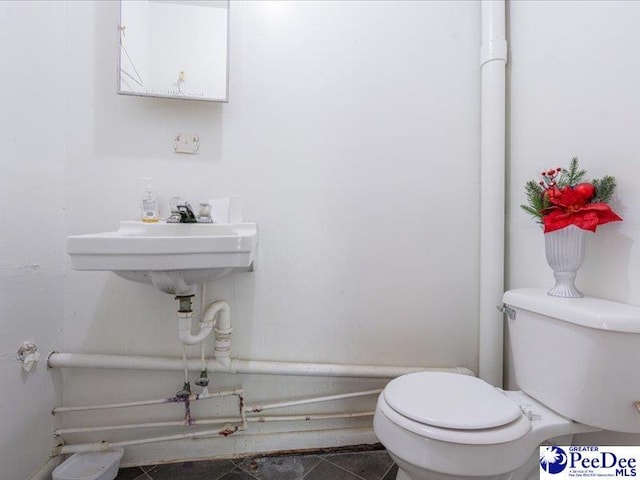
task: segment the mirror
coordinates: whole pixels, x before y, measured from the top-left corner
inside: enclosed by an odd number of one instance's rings
[[[229,20],[229,0],[122,0],[119,33],[120,37],[119,78],[118,94],[228,102]]]

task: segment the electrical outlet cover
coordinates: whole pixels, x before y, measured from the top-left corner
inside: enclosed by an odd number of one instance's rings
[[[199,136],[196,134],[182,133],[175,136],[175,147],[174,149],[175,153],[193,154],[197,154],[199,150]]]

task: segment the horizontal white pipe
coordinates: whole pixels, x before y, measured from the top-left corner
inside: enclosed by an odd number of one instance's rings
[[[327,402],[335,400],[365,396],[378,394],[382,392],[381,388],[380,389],[373,390],[344,394],[340,394],[329,396],[310,398],[277,403],[258,405],[248,406],[244,409],[246,413],[256,412],[260,412],[264,410],[280,408],[315,403]]]
[[[168,440],[176,440],[176,438],[160,437],[155,437],[151,439],[141,439],[136,441],[112,443],[104,442],[63,446],[55,448],[52,455],[61,455],[80,452],[103,451],[121,446],[123,447],[135,444],[140,444],[165,441]],[[341,428],[329,427],[331,428],[316,429],[312,432],[316,435],[326,432],[334,432],[343,433],[350,430],[363,431],[363,427],[353,427]],[[227,433],[227,429],[219,429],[200,432],[195,435],[188,436],[183,438],[194,438],[215,436],[217,434],[223,435]],[[246,430],[246,425],[238,429],[237,435],[244,435]],[[299,433],[294,430],[289,433]],[[370,431],[370,428],[366,428],[365,431]]]
[[[150,423],[128,424],[88,427],[83,427],[59,429],[54,430],[54,436],[61,436],[61,435],[121,430],[168,427],[186,426],[184,420],[180,421],[171,421]],[[249,422],[263,423],[272,422],[305,421],[334,419],[353,418],[357,418],[369,416],[373,416],[375,412],[355,412],[351,413],[325,414],[290,415],[280,416],[250,416],[245,419]],[[233,423],[237,423],[241,422],[241,418],[225,417],[216,418],[197,420],[193,420],[190,426]]]
[[[253,412],[257,413],[265,410],[332,401],[349,398],[354,398],[363,396],[376,395],[383,391],[380,389],[372,390],[327,396],[317,397],[312,397],[276,403],[248,406],[243,410],[247,413]],[[81,411],[122,408],[151,405],[178,403],[185,400],[174,397],[167,398],[120,403],[67,407],[54,407],[52,414]],[[235,389],[226,391],[199,393],[201,394],[192,394],[188,397],[190,401],[195,401],[226,396],[237,395],[241,396],[245,393],[243,389]]]
[[[437,368],[382,366],[319,363],[286,362],[251,360],[246,360],[231,358],[227,366],[217,362],[208,362],[207,371],[211,373],[258,374],[314,376],[347,377],[392,378],[410,373],[430,371],[447,372],[469,375],[475,375],[472,371],[464,367]],[[140,356],[134,355],[107,355],[52,352],[48,359],[48,367],[53,368],[90,368],[179,371],[183,371],[183,363],[181,358]],[[201,367],[201,361],[197,359],[191,359],[187,362],[189,370],[199,371]]]
[[[242,425],[228,425],[223,428],[163,436],[116,442],[103,442],[61,446],[54,449],[54,455],[62,455],[76,453],[82,453],[98,451],[104,451],[115,448],[143,444],[185,439],[190,439],[221,435],[228,435],[237,431],[246,430],[246,424]]]
[[[299,421],[322,420],[332,419],[353,418],[358,418],[362,417],[373,416],[375,412],[355,412],[351,413],[329,414],[292,415],[282,416],[255,416],[247,417],[247,421],[262,423],[268,422],[291,421]]]
[[[68,407],[56,407],[52,410],[52,414],[79,411],[86,411],[106,409],[124,408],[131,407],[151,405],[162,404],[169,403],[167,397],[162,399],[159,399],[121,403],[106,404],[86,406]]]
[[[68,407],[55,407],[52,411],[53,414],[79,411],[86,411],[108,409],[124,408],[142,406],[162,404],[167,404],[183,402],[185,400],[174,397],[167,397],[169,398],[119,403]],[[200,393],[201,394],[192,394],[188,396],[189,401],[194,401],[233,395],[244,395],[244,389],[234,389],[225,391]]]

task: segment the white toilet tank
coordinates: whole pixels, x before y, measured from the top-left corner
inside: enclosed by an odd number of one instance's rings
[[[581,423],[603,429],[621,432],[640,433],[640,382],[640,307],[591,297],[568,299],[548,296],[544,289],[527,288],[508,291],[504,294],[503,303],[514,311],[515,317],[509,314],[508,323],[517,384],[521,390],[562,415]]]

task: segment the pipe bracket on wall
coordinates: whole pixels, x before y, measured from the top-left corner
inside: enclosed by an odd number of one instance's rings
[[[487,63],[498,60],[507,63],[508,55],[507,48],[507,44],[506,40],[496,40],[498,41],[490,40],[487,45],[482,45],[481,50],[481,66],[483,66]]]

